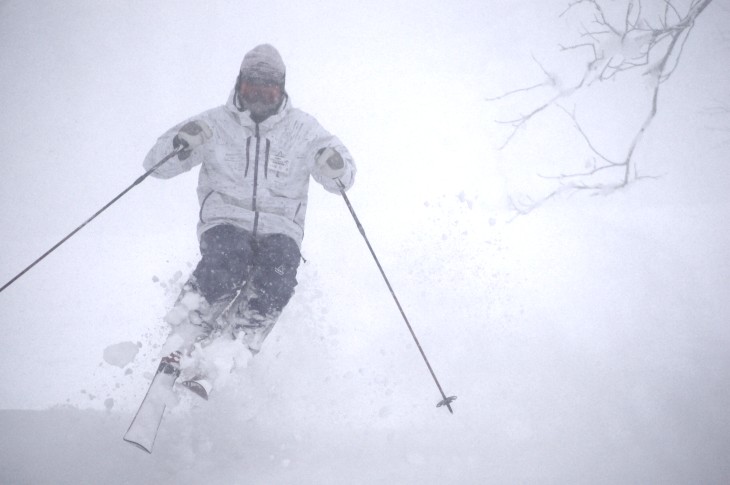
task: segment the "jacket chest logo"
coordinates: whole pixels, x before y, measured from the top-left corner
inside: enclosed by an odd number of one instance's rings
[[[289,174],[291,169],[291,162],[286,157],[284,153],[280,151],[273,153],[269,160],[268,166],[268,170],[273,172],[277,174],[277,176],[285,176]]]

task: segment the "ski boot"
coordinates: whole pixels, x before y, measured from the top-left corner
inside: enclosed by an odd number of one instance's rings
[[[279,312],[269,315],[263,315],[257,311],[249,307],[250,299],[239,305],[231,308],[223,317],[234,339],[239,340],[249,349],[252,355],[256,355],[260,350],[263,342],[273,328],[279,316]]]
[[[210,303],[202,295],[198,289],[195,280],[191,278],[184,286],[175,304],[165,317],[165,321],[174,328],[167,340],[172,351],[164,360],[176,367],[176,374],[180,375],[182,370],[181,360],[190,355],[197,346],[204,347],[221,334],[222,328],[218,321],[219,317],[230,305],[232,298],[226,297]],[[207,400],[210,391],[212,387],[211,383],[202,375],[194,375],[193,377],[182,382],[183,386]]]

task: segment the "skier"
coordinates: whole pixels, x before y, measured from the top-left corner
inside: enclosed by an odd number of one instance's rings
[[[293,106],[285,89],[286,68],[279,52],[268,43],[254,48],[244,56],[234,87],[226,103],[179,123],[161,136],[145,158],[144,166],[147,171],[172,150],[178,150],[177,156],[154,171],[153,176],[167,179],[201,165],[197,190],[200,206],[197,232],[202,257],[166,319],[170,324],[196,329],[168,360],[179,366],[179,356],[197,339],[221,327],[231,328],[253,354],[257,353],[281,312],[292,296],[297,283],[296,274],[300,261],[310,175],[328,191],[335,193],[352,187],[356,170],[352,157],[340,140],[328,132],[311,116]]]

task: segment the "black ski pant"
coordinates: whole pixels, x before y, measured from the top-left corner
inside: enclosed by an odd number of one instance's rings
[[[246,281],[253,287],[256,297],[249,302],[249,308],[264,317],[279,313],[294,294],[294,289],[297,284],[296,275],[301,256],[298,246],[291,237],[281,234],[267,234],[254,236],[251,232],[232,225],[217,225],[201,234],[200,249],[202,258],[193,273],[193,277],[199,290],[209,303],[228,298],[232,298]]]

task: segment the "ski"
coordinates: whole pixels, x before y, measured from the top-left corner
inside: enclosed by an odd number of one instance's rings
[[[230,335],[231,325],[227,320],[222,326],[217,320],[219,316],[232,306],[244,308],[252,292],[244,287],[231,302],[227,301],[216,302],[212,309],[208,309],[208,321],[202,320],[199,313],[200,295],[186,286],[181,293],[175,305],[164,319],[176,329],[169,336],[163,348],[177,349],[161,359],[160,363],[146,394],[123,439],[147,452],[151,453],[167,404],[172,397],[173,388],[177,379],[183,374],[182,386],[207,401],[213,384],[205,375],[198,374],[188,379],[182,371],[181,360],[183,355],[188,356],[197,348],[204,348],[216,341],[224,333]],[[261,342],[273,325],[273,321],[266,325],[258,322],[250,328],[242,328],[241,335],[247,336],[242,341],[250,348],[253,344],[257,350]],[[210,321],[218,322],[211,326]]]
[[[162,358],[154,377],[144,398],[123,439],[149,453],[152,453],[153,446],[174,384],[180,373],[180,352],[173,352],[168,356]]]

